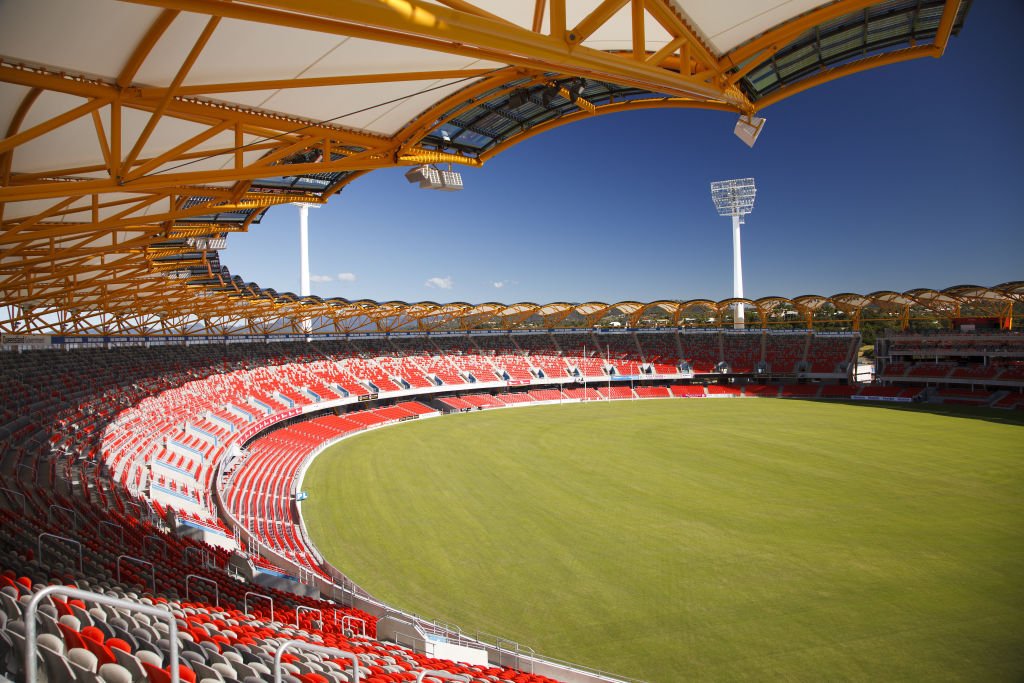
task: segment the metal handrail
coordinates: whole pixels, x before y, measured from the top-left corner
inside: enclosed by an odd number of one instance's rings
[[[155,534],[149,534],[143,538],[143,546],[148,552],[149,548],[148,541],[151,539],[155,540],[159,543],[161,543],[163,548],[162,557],[163,559],[167,559],[168,546],[166,540]]]
[[[19,463],[16,467],[18,474],[15,479],[20,483],[21,479],[20,474],[21,467],[27,470],[32,474],[31,479],[32,483],[36,483],[38,478],[38,474],[37,469],[23,463]]]
[[[244,594],[243,601],[243,605],[245,614],[249,614],[248,603],[248,598],[250,595],[268,600],[270,603],[270,620],[274,622],[274,601],[272,597],[264,594],[257,593],[253,591],[248,591]]]
[[[185,562],[189,562],[190,552],[200,554],[200,566],[210,566],[209,555],[205,549],[195,546],[186,546],[183,552],[183,559]]]
[[[106,520],[101,520],[99,523],[100,526],[108,526],[113,527],[119,530],[120,536],[120,545],[124,546],[124,528],[119,524]]]
[[[47,518],[48,523],[52,523],[52,513],[54,509],[62,510],[71,513],[75,521],[75,528],[76,532],[79,528],[79,522],[80,514],[76,511],[67,507],[55,504],[51,504],[48,509]]]
[[[338,649],[319,646],[297,640],[287,640],[279,645],[275,652],[272,672],[274,683],[282,683],[281,663],[284,652],[289,649],[295,649],[336,656],[346,657],[352,659],[353,672],[352,683],[359,683],[360,677],[360,671],[359,660],[356,654]]]
[[[471,676],[468,674],[454,674],[447,671],[437,670],[421,670],[417,672],[415,679],[416,683],[422,683],[424,677],[428,675],[437,678],[459,681],[463,681],[467,683],[471,680]]]
[[[152,592],[156,594],[155,565],[151,562],[128,555],[123,554],[118,556],[116,561],[117,577],[119,584],[121,581],[121,564],[122,560],[129,560],[141,564],[149,565],[151,571]]]
[[[190,601],[189,581],[193,579],[201,581],[212,585],[215,589],[215,606],[219,607],[219,585],[214,581],[208,578],[195,574],[188,574],[185,579],[186,599]]]
[[[366,634],[366,620],[352,615],[347,615],[342,618],[341,623],[343,629],[348,628],[354,632],[348,625],[354,622],[358,622],[360,625],[360,635],[365,636]],[[337,623],[337,610],[335,610],[335,620]]]
[[[5,487],[0,486],[0,491],[15,495],[20,497],[22,502],[22,514],[23,516],[27,514],[27,498],[24,493]]]
[[[79,561],[79,570],[80,572],[84,571],[83,566],[83,551],[82,544],[77,540],[63,536],[45,532],[39,534],[37,537],[37,550],[38,560],[42,562],[42,541],[43,537],[48,537],[65,541],[72,543],[78,547]]]
[[[38,681],[36,653],[37,649],[36,636],[37,623],[35,616],[38,606],[42,600],[52,594],[61,594],[73,599],[77,599],[114,607],[144,614],[168,622],[169,659],[170,677],[171,683],[180,683],[178,660],[177,620],[172,612],[152,606],[69,587],[56,585],[43,588],[34,594],[25,609],[24,621],[25,633],[25,680],[31,683]]]
[[[303,610],[311,612],[317,612],[320,616],[320,621],[323,622],[323,614],[321,609],[315,608],[300,605],[296,607],[295,616],[296,614],[296,621],[295,625],[297,629],[299,626],[299,620],[300,614]]]

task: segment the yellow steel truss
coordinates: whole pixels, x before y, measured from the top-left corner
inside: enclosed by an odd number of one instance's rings
[[[565,0],[533,0],[533,23],[528,29],[464,0],[249,0],[127,0],[161,9],[111,81],[82,74],[62,73],[0,57],[0,82],[26,89],[0,142],[0,331],[72,333],[260,333],[302,330],[302,321],[312,321],[314,331],[336,331],[462,328],[496,325],[506,329],[535,324],[556,326],[569,319],[595,324],[610,315],[622,315],[634,326],[655,309],[680,325],[696,310],[711,312],[718,325],[729,313],[728,302],[691,301],[549,304],[355,302],[275,297],[225,280],[210,265],[204,250],[165,245],[170,240],[218,237],[246,228],[267,207],[288,202],[321,202],[366,172],[383,167],[429,163],[481,165],[494,155],[534,135],[585,116],[652,107],[704,108],[749,114],[810,87],[864,69],[910,58],[943,54],[960,2],[948,0],[934,43],[852,62],[783,88],[754,104],[736,87],[739,79],[812,27],[875,4],[877,0],[838,0],[790,21],[719,57],[714,54],[668,0],[595,0],[590,11],[571,27],[567,22]],[[493,69],[440,70],[299,78],[192,83],[189,75],[225,18],[458,54],[503,65]],[[207,100],[223,93],[466,78],[466,86],[434,102],[391,137]],[[441,152],[422,143],[433,129],[513,85],[555,84],[580,77],[651,92],[651,97],[598,105],[578,99],[578,111],[521,131],[477,157]],[[103,163],[12,173],[13,161],[27,146],[80,121],[88,121]],[[135,83],[137,74],[184,12],[202,15],[206,21],[165,87]],[[862,298],[873,305],[920,306],[945,316],[968,300],[987,310],[1011,311],[1022,290],[1017,285],[974,292],[908,293],[896,304],[880,294]],[[313,150],[318,160],[287,164],[288,176],[351,172],[316,196],[300,191],[252,192],[252,181],[280,173],[280,163]],[[609,53],[587,46],[585,41],[628,5],[632,49]],[[146,146],[162,120],[199,124],[201,130],[169,149],[147,157]],[[864,304],[852,303],[857,294],[788,302],[810,326],[817,306],[832,305],[857,324]],[[49,93],[77,98],[78,104],[45,120],[23,126],[41,95]],[[650,17],[670,36],[656,52],[647,50],[644,25]],[[182,221],[231,211],[251,213],[242,224]],[[771,324],[778,298],[747,302],[765,325]],[[146,116],[141,131],[125,125],[127,111]],[[204,143],[229,133],[235,144],[211,149]],[[202,279],[170,276],[196,267],[206,272]],[[224,161],[216,168],[195,166],[209,158]]]

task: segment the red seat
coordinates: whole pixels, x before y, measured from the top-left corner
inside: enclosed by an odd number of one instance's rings
[[[79,632],[62,623],[58,622],[57,625],[65,642],[65,651],[75,648],[79,648],[88,649],[87,640],[80,635]]]

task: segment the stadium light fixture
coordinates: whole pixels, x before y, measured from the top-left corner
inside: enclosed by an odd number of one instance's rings
[[[447,191],[458,191],[463,189],[463,182],[461,173],[452,170],[449,164],[448,170],[441,170],[433,166],[426,164],[412,168],[404,175],[409,183],[418,183],[421,189],[427,189]]]
[[[508,106],[513,109],[523,106],[529,99],[529,92],[524,88],[517,88],[510,94],[508,102]]]
[[[582,95],[585,89],[586,83],[584,79],[575,79],[572,81],[568,82],[565,86],[569,94],[569,101],[574,104]]]
[[[542,105],[546,108],[550,108],[551,105],[554,98],[558,96],[560,88],[557,84],[550,84],[541,91],[541,97]]]
[[[766,118],[750,115],[741,115],[734,128],[734,134],[747,145],[752,148],[763,130]]]
[[[743,287],[740,226],[744,223],[744,216],[752,212],[756,195],[755,179],[749,178],[711,182],[711,195],[719,216],[728,216],[732,217],[733,235],[733,298],[743,298]],[[745,329],[743,304],[737,303],[735,307],[734,325],[735,329]]]

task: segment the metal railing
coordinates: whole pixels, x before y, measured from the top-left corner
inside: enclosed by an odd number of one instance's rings
[[[143,538],[143,547],[149,552],[149,541],[153,540],[162,545],[162,558],[167,560],[168,546],[166,540],[155,534],[149,534]]]
[[[5,487],[0,487],[0,491],[6,492],[4,493],[8,494],[12,494],[21,498],[22,514],[24,517],[27,513],[27,500],[26,495],[18,491]]]
[[[195,574],[188,574],[185,579],[186,600],[191,601],[190,594],[190,581],[195,580],[209,584],[214,587],[215,606],[219,608],[219,585],[214,581],[208,578]]]
[[[274,621],[274,601],[272,597],[264,594],[257,593],[253,591],[249,591],[244,594],[243,600],[244,614],[250,614],[248,606],[248,599],[250,595],[270,601],[270,621]]]
[[[29,683],[36,683],[38,676],[36,654],[37,650],[36,635],[37,626],[35,615],[42,600],[53,594],[60,594],[72,598],[118,608],[147,615],[167,622],[168,630],[170,679],[171,683],[179,683],[177,620],[173,613],[164,609],[65,586],[47,586],[34,594],[25,609],[24,621],[25,629],[25,680]]]
[[[302,611],[314,612],[319,613],[321,624],[323,620],[323,615],[321,610],[317,608],[309,607],[300,605],[296,607],[295,615],[296,619],[295,625],[298,629],[300,615]]]
[[[346,657],[352,659],[352,674],[351,683],[360,683],[360,667],[359,660],[356,654],[342,650],[313,645],[300,640],[289,640],[280,644],[275,653],[272,671],[274,683],[282,683],[282,656],[287,649],[294,649],[329,655]]]
[[[198,553],[200,558],[200,566],[208,567],[210,566],[209,553],[203,548],[192,546],[186,546],[183,552],[183,559],[186,563],[189,562],[190,553]]]
[[[119,524],[106,520],[101,520],[99,523],[100,526],[109,526],[115,528],[119,531],[120,536],[119,540],[122,547],[124,544],[124,528]]]
[[[349,630],[355,633],[355,630],[351,628],[351,624],[358,622],[360,625],[360,635],[365,636],[366,634],[366,620],[352,615],[345,615],[341,621],[342,630]],[[337,610],[335,610],[335,623],[337,623]]]
[[[421,670],[417,672],[415,679],[416,683],[422,683],[424,677],[429,676],[442,679],[460,681],[468,683],[472,678],[469,674],[454,674],[447,671],[437,670]]]
[[[78,548],[79,562],[79,570],[80,572],[84,571],[83,566],[83,550],[82,545],[79,541],[63,536],[45,532],[39,534],[37,537],[37,549],[38,561],[42,563],[42,541],[44,537],[47,537],[64,541],[74,544]]]
[[[80,527],[79,522],[81,515],[76,511],[70,508],[55,504],[49,506],[47,514],[47,519],[48,523],[52,523],[52,514],[55,509],[71,513],[75,523],[75,531],[79,530]]]
[[[148,565],[150,567],[151,579],[151,585],[153,593],[156,593],[155,569],[155,565],[151,562],[128,555],[119,555],[116,561],[117,579],[120,584],[121,580],[121,568],[122,560],[128,560],[140,564]]]

